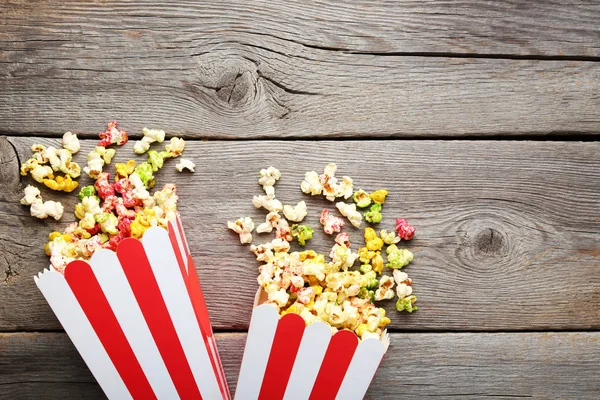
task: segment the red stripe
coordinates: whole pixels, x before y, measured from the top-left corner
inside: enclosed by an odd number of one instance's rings
[[[264,376],[259,397],[260,400],[267,400],[282,399],[284,395],[302,338],[306,326],[303,318],[296,314],[292,313],[284,316],[279,320]]]
[[[133,238],[125,238],[118,246],[117,255],[122,265],[127,278],[157,346],[179,395],[183,399],[201,399],[201,396],[165,303],[141,242]]]
[[[77,260],[70,263],[65,270],[65,278],[111,360],[131,395],[135,399],[157,399],[124,333],[89,264],[83,261]]]
[[[333,335],[328,347],[312,390],[309,400],[324,400],[335,399],[358,344],[358,339],[355,333],[347,330],[342,330]]]

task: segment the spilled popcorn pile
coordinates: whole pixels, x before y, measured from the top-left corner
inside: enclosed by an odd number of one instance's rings
[[[417,311],[416,298],[412,293],[412,280],[401,269],[412,261],[413,253],[396,245],[402,240],[412,240],[416,230],[404,219],[396,219],[396,232],[383,230],[378,233],[371,227],[364,228],[365,244],[354,253],[351,249],[349,234],[341,231],[347,223],[344,219],[335,215],[328,209],[323,209],[320,215],[320,222],[326,235],[336,234],[329,258],[312,250],[290,252],[290,244],[295,238],[302,247],[312,238],[314,231],[310,226],[300,224],[308,212],[306,202],[300,201],[296,206],[284,205],[276,199],[274,185],[281,177],[280,171],[272,166],[259,172],[259,182],[266,194],[255,196],[252,201],[254,206],[268,211],[265,221],[256,227],[256,233],[267,233],[275,231],[275,239],[266,243],[249,246],[260,263],[258,281],[268,297],[268,303],[277,308],[280,314],[295,313],[302,317],[307,325],[320,320],[330,325],[333,333],[342,329],[352,330],[360,338],[380,338],[386,325],[391,323],[384,309],[376,306],[374,302],[398,297],[395,308],[399,311]],[[388,194],[387,190],[377,190],[370,194],[361,189],[354,191],[352,178],[344,176],[340,182],[335,176],[336,164],[328,164],[321,176],[315,171],[307,172],[300,186],[303,193],[313,195],[322,195],[331,201],[353,198],[354,203],[336,202],[336,208],[354,227],[360,228],[363,218],[369,223],[376,224],[383,220],[382,207]],[[241,243],[248,244],[252,242],[252,232],[255,227],[250,216],[227,222],[228,228],[239,234]],[[384,267],[393,269],[393,276],[383,275]],[[386,245],[387,264],[382,254]],[[357,270],[353,268],[358,259],[361,265]]]
[[[109,122],[106,132],[100,133],[100,142],[87,156],[87,165],[83,170],[89,177],[95,180],[94,184],[81,188],[79,192],[80,203],[75,206],[74,213],[78,221],[69,224],[63,233],[53,231],[45,248],[53,269],[62,272],[68,263],[74,260],[88,260],[97,249],[104,248],[115,250],[120,241],[128,237],[140,238],[148,227],[156,226],[167,227],[167,223],[175,218],[178,198],[175,184],[167,184],[160,190],[151,195],[148,190],[155,185],[154,173],[163,167],[165,160],[181,156],[185,146],[184,139],[172,137],[163,151],[148,150],[153,142],[163,143],[165,136],[165,131],[143,128],[143,139],[135,143],[134,150],[137,154],[147,153],[148,160],[138,164],[133,160],[115,164],[115,178],[111,181],[110,173],[102,171],[104,166],[111,163],[116,151],[108,146],[114,144],[119,146],[128,142],[128,135],[124,130],[118,129],[117,121]],[[74,179],[81,175],[81,167],[71,159],[81,149],[77,135],[68,132],[63,135],[62,149],[36,144],[32,146],[33,156],[21,165],[21,175],[30,174],[34,180],[53,190],[72,192],[79,184]],[[59,220],[63,216],[64,208],[60,202],[42,200],[40,189],[29,184],[20,203],[30,206],[30,215],[43,219],[49,217]],[[190,160],[181,159],[176,167],[180,172],[184,167],[194,171],[194,165]],[[61,171],[65,176],[54,176]]]

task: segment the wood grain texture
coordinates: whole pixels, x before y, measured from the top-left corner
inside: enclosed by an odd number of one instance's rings
[[[306,170],[321,170],[327,162],[336,161],[340,175],[353,176],[356,186],[369,190],[386,187],[390,193],[380,228],[393,229],[394,218],[405,217],[417,227],[417,237],[407,245],[415,254],[415,261],[405,270],[413,279],[421,310],[410,315],[395,313],[393,302],[384,303],[392,319],[392,330],[450,331],[600,329],[600,143],[556,142],[454,141],[316,141],[306,142],[268,141],[238,142],[189,141],[184,154],[198,165],[196,174],[179,174],[171,161],[158,173],[158,185],[177,182],[180,196],[179,206],[216,330],[246,330],[256,288],[257,263],[247,247],[240,245],[236,234],[226,229],[226,221],[250,214],[258,224],[266,214],[252,206],[251,197],[263,191],[256,182],[258,170],[272,164],[282,170],[282,178],[276,186],[277,197],[290,204],[306,199],[310,211],[306,221],[318,231],[309,247],[328,254],[333,241],[319,230],[318,216],[323,207],[335,208],[326,199],[303,195],[298,188]],[[58,144],[58,140],[13,137],[3,146],[0,220],[0,255],[0,270],[7,270],[5,282],[0,282],[0,330],[34,330],[61,329],[31,278],[49,263],[42,249],[49,231],[63,229],[73,218],[76,195],[43,192],[46,199],[62,200],[67,211],[62,221],[42,221],[29,217],[27,208],[17,203],[29,178],[19,181],[13,145],[22,161],[29,157],[31,143]],[[117,152],[116,160],[126,160],[133,155],[131,142]],[[355,250],[362,243],[361,230],[349,228]],[[81,161],[95,142],[86,139],[77,158]],[[255,235],[255,244],[270,240],[271,234]]]
[[[600,56],[599,3],[573,4],[555,1],[518,1],[495,4],[471,1],[455,2],[400,2],[336,5],[331,2],[291,5],[287,2],[206,3],[184,2],[167,6],[150,2],[46,2],[33,4],[12,1],[0,3],[0,117],[3,133],[56,135],[68,130],[94,136],[108,119],[123,119],[132,133],[138,134],[145,124],[161,124],[170,132],[192,137],[228,138],[331,137],[411,137],[569,134],[596,135],[600,130],[598,83],[600,79],[600,63],[589,61],[429,57],[415,55],[489,54],[497,56]]]
[[[506,399],[518,397],[544,399],[556,398],[597,399],[600,388],[597,377],[600,372],[600,332],[583,333],[538,333],[482,334],[465,333],[451,334],[392,334],[392,343],[367,394],[366,399],[397,398],[409,399],[436,398],[496,398]],[[101,399],[105,397],[65,333],[18,333],[14,334],[0,334],[0,398],[15,399],[74,399],[78,398]],[[231,390],[235,390],[246,334],[242,333],[217,333],[217,342]]]

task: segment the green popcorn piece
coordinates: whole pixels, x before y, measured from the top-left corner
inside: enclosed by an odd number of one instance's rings
[[[354,193],[353,198],[358,207],[363,208],[364,208],[368,207],[371,203],[371,199],[369,194],[365,191],[361,189],[360,189]]]
[[[146,188],[150,188],[154,186],[154,179],[152,167],[147,161],[136,166],[134,172],[136,172],[144,184]]]
[[[381,208],[382,208],[381,204],[376,204],[372,205],[369,211],[365,212],[364,216],[366,221],[372,223],[379,223],[382,219]]]
[[[112,160],[116,153],[115,149],[109,148],[108,150],[107,148],[102,156],[102,157],[106,164],[110,164]]]
[[[160,156],[158,152],[154,150],[150,150],[147,154],[148,154],[148,162],[151,166],[153,172],[156,172],[163,167],[164,163],[164,158]]]
[[[370,280],[369,281],[366,287],[366,288],[370,290],[376,289],[379,285],[379,281],[376,279],[374,278]]]
[[[364,273],[362,274],[366,274],[371,271],[372,271],[372,266],[369,264],[364,264],[359,267],[360,272]]]
[[[311,239],[315,231],[308,225],[304,225],[294,224],[291,229],[292,236],[297,238],[298,241],[303,247],[306,243],[306,241]]]
[[[368,298],[369,296],[369,291],[366,287],[362,287],[359,291],[359,292],[357,296],[362,299]]]
[[[414,257],[413,253],[406,249],[400,249],[394,244],[388,246],[386,252],[388,255],[388,262],[386,265],[386,267],[394,269],[398,269],[402,268],[407,265],[412,261]]]
[[[96,190],[94,186],[92,185],[87,185],[89,186],[82,187],[79,192],[78,196],[81,201],[85,197],[97,196],[96,195]]]
[[[165,159],[173,157],[173,156],[170,152],[163,150],[164,151],[160,151],[158,154],[161,158]]]
[[[398,299],[396,303],[396,310],[399,312],[406,311],[410,313],[411,313],[418,310],[418,307],[413,303],[415,303],[417,299],[415,295],[413,295],[400,299]]]
[[[117,230],[118,221],[117,217],[113,214],[104,212],[95,216],[95,220],[99,223],[102,231],[111,235],[115,235],[119,233],[118,228]]]

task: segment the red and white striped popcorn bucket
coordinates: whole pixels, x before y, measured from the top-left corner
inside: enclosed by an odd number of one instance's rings
[[[168,230],[158,227],[148,229],[141,240],[130,238],[124,239],[115,252],[103,249],[95,251],[89,263],[78,260],[68,264],[63,275],[53,270],[45,270],[35,278],[36,283],[60,322],[108,398],[113,399],[231,399],[200,285],[179,217],[169,225]]]
[[[331,327],[322,322],[316,322],[306,326],[305,322],[298,314],[290,313],[281,317],[273,306],[266,304],[259,305],[264,297],[264,292],[259,290],[253,311],[235,395],[235,400],[264,399],[277,399],[294,400],[309,399],[328,400],[338,399],[343,400],[363,398],[389,345],[389,336],[385,331],[379,340],[372,338],[360,341],[354,332],[342,330],[332,335]]]

